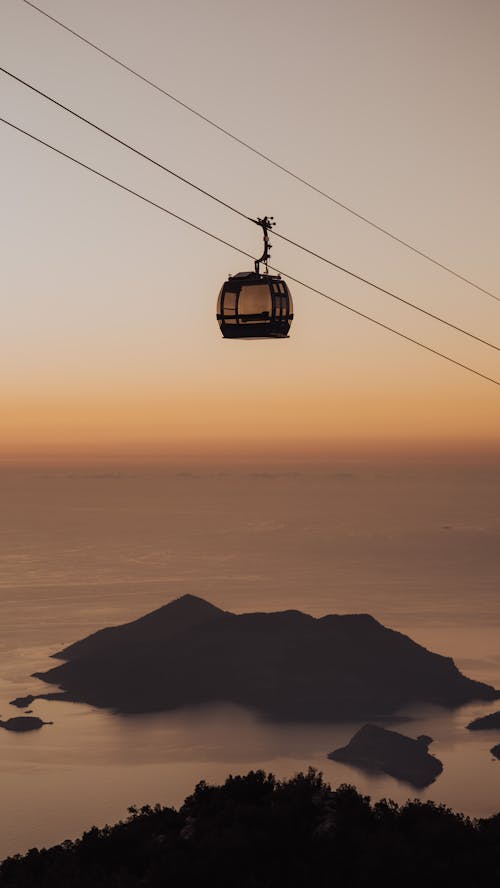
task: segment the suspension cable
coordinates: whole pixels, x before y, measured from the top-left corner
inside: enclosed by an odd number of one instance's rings
[[[253,218],[222,199],[173,170],[124,140],[118,137],[86,117],[0,65],[0,72],[4,74],[56,106],[143,159],[244,219],[259,225],[263,224],[262,220]],[[285,242],[384,294],[397,301],[461,334],[466,336],[490,348],[500,352],[500,347],[438,315],[402,297],[328,258],[289,238],[278,231],[274,231],[275,235]]]
[[[35,135],[4,118],[0,116],[0,122],[35,142],[44,146],[61,156],[130,194],[188,226],[212,239],[249,258],[255,259],[250,253],[218,236],[125,185]],[[273,270],[309,290],[325,298],[339,306],[391,333],[459,367],[472,374],[500,387],[500,381],[450,356],[419,341],[373,317],[364,313],[293,276],[284,271],[268,266]]]
[[[310,181],[274,159],[269,155],[242,139],[195,108],[180,99],[103,48],[64,23],[30,0],[23,0],[24,3],[126,71],[192,114],[224,135],[311,190],[397,243],[405,247],[417,255],[433,264],[469,286],[499,302],[500,297],[475,282],[389,230],[363,214],[317,186]]]

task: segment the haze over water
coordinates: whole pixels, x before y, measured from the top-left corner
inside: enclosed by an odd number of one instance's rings
[[[0,470],[0,606],[0,717],[18,714],[7,702],[18,694],[44,689],[30,673],[50,666],[49,654],[99,628],[131,620],[185,593],[196,594],[232,612],[297,609],[313,614],[366,612],[429,648],[452,657],[465,674],[500,687],[500,608],[498,590],[500,552],[499,465],[470,458],[449,466],[442,461],[340,460],[309,471],[301,465],[267,470],[250,466],[229,468],[113,467],[4,468]],[[35,701],[34,713],[55,723],[25,737],[0,730],[0,775],[6,823],[0,841],[0,858],[35,845],[52,844],[77,834],[94,823],[114,822],[134,803],[178,804],[200,779],[219,780],[229,774],[260,766],[283,777],[314,764],[334,786],[347,781],[375,797],[389,796],[401,801],[417,792],[389,778],[375,778],[328,760],[325,755],[351,737],[355,725],[273,725],[238,707],[224,706],[150,716],[121,717],[86,706]],[[494,732],[472,734],[463,728],[473,716],[496,708],[491,704],[475,704],[453,712],[419,710],[414,721],[389,723],[412,736],[425,732],[436,738],[431,750],[444,762],[444,774],[420,796],[437,799],[478,817],[500,810],[500,763],[492,761],[488,749],[500,739]]]

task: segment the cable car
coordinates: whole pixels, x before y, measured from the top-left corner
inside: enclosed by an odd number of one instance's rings
[[[262,257],[255,261],[255,270],[238,273],[229,277],[222,287],[219,296],[217,306],[217,319],[224,338],[287,338],[294,315],[292,299],[288,286],[279,274],[269,274],[268,262],[270,253],[268,232],[273,224],[272,217],[257,220],[264,233],[264,251]],[[265,273],[260,273],[260,263],[265,263]]]

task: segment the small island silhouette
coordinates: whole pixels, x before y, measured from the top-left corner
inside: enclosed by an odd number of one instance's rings
[[[34,675],[63,689],[59,697],[127,713],[169,710],[182,706],[215,702],[229,702],[251,707],[274,719],[343,721],[377,719],[415,701],[454,707],[472,700],[492,700],[500,695],[492,686],[464,677],[450,658],[429,651],[401,633],[388,629],[368,614],[332,615],[316,618],[298,611],[235,614],[220,609],[197,596],[185,595],[130,623],[101,630],[52,655],[67,662]]]
[[[30,716],[20,716],[18,717],[14,717],[4,721],[0,720],[0,727],[12,732],[23,733],[34,730],[38,730],[47,724],[51,724],[51,722],[45,722],[38,717]]]
[[[36,698],[33,694],[29,694],[23,697],[18,697],[10,701],[10,704],[19,708],[25,709],[33,703]]]
[[[381,772],[408,783],[416,788],[423,788],[431,784],[443,770],[442,762],[427,751],[432,739],[424,734],[414,739],[394,731],[388,730],[376,725],[366,724],[354,735],[346,746],[329,753],[328,758],[352,765],[368,772]]]
[[[467,730],[500,730],[500,711],[499,711],[480,717],[476,718],[467,725]]]

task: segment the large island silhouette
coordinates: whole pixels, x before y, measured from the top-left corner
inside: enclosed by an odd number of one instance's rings
[[[423,702],[452,707],[474,700],[494,700],[499,694],[493,687],[463,676],[451,658],[432,653],[403,634],[385,627],[368,614],[332,615],[316,618],[298,611],[236,614],[222,610],[197,596],[185,595],[134,621],[101,630],[52,655],[65,663],[33,675],[62,689],[61,698],[86,703],[124,713],[139,713],[169,710],[189,705],[223,702],[245,705],[275,719],[336,721],[381,718],[410,703]]]

